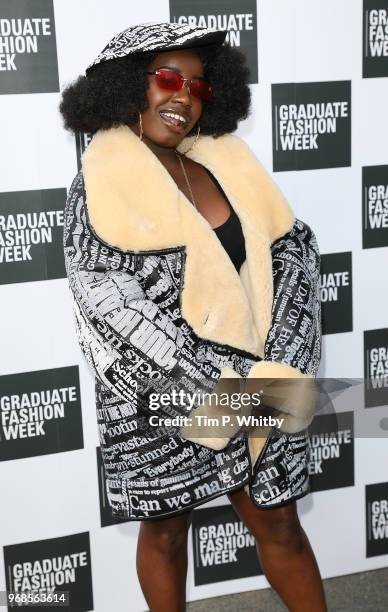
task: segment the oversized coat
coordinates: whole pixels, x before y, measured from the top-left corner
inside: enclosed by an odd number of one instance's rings
[[[320,361],[321,333],[319,290],[319,251],[314,233],[308,225],[295,217],[287,201],[248,146],[235,135],[201,136],[186,156],[206,167],[218,180],[239,218],[245,240],[246,258],[238,273],[211,226],[184,195],[154,154],[126,125],[97,132],[83,156],[82,167],[69,189],[65,214],[64,247],[67,274],[74,301],[74,311],[79,344],[95,375],[98,430],[105,473],[107,498],[114,516],[137,520],[173,515],[242,487],[258,507],[275,507],[309,493],[307,428],[313,417],[311,407],[302,402],[284,410],[282,426],[241,430],[225,438],[211,431],[202,439],[178,426],[150,426],[150,394],[182,390],[186,393],[215,390],[224,378],[315,378]],[[158,417],[187,414],[187,410],[169,405],[158,409]],[[178,148],[184,153],[194,141],[185,137]]]

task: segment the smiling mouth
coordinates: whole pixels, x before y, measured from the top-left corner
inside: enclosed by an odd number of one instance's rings
[[[184,116],[179,113],[174,112],[170,111],[160,111],[159,113],[163,121],[168,125],[172,127],[178,128],[180,130],[184,130],[187,126],[189,122],[187,117]]]

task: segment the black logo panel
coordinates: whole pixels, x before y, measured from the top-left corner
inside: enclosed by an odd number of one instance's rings
[[[337,253],[325,254],[321,256],[320,294],[322,309],[322,330],[324,334],[348,332],[353,330],[352,287],[352,252],[345,252],[343,253]]]
[[[211,583],[259,575],[263,573],[258,560],[254,538],[236,514],[231,505],[220,506],[194,510],[193,514],[192,529],[194,559],[194,574],[196,586]]]
[[[309,470],[311,486],[311,491],[315,492],[354,485],[354,418],[353,411],[343,413],[323,415],[316,415],[309,429],[309,437],[310,453]]]
[[[388,482],[366,485],[365,495],[366,505],[366,556],[369,557],[388,554]]]
[[[365,408],[388,405],[388,328],[381,328],[383,329],[369,330],[364,331],[364,366],[365,388]]]
[[[323,168],[343,167],[351,165],[351,81],[345,81],[272,84],[273,163],[273,171],[305,170]]]
[[[256,0],[241,0],[237,3],[233,0],[170,0],[170,21],[218,30],[224,30],[228,31],[226,40],[234,47],[240,48],[245,53],[250,71],[250,83],[258,83],[257,19]]]
[[[92,577],[90,549],[89,532],[85,532],[66,536],[5,546],[3,550],[7,591],[16,592],[33,590],[51,593],[54,597],[56,593],[67,592],[69,605],[64,606],[70,612],[79,612],[90,611],[94,609],[93,600]],[[54,607],[46,605],[17,605],[17,609],[27,612],[32,609],[37,612],[44,612]]]
[[[362,172],[363,203],[362,216],[363,238],[363,248],[371,248],[388,246],[388,165],[375,166],[363,167]]]
[[[63,250],[63,210],[66,197],[66,189],[48,189],[46,190],[23,191],[0,193],[0,284],[6,284],[62,278],[66,277]]]
[[[363,9],[363,78],[378,77],[384,77],[388,76],[388,7],[387,0],[364,0]]]
[[[0,406],[1,424],[0,447],[0,461],[37,456],[83,448],[83,438],[79,372],[78,365],[61,368],[0,376]]]
[[[0,67],[1,81],[0,94],[46,93],[59,91],[57,56],[53,0],[4,0],[1,6],[0,33]]]

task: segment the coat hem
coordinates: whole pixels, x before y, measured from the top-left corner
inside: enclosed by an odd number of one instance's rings
[[[123,512],[111,512],[113,517],[119,519],[124,519],[127,521],[146,521],[162,519],[180,515],[185,513],[199,506],[203,505],[212,500],[244,487],[250,479],[249,474],[248,477],[236,486],[229,489],[227,489],[216,494],[203,500],[200,500],[185,507],[175,511],[157,514],[157,515],[138,517],[128,516]]]
[[[268,510],[272,509],[273,508],[278,508],[286,506],[291,503],[303,498],[312,492],[310,488],[310,487],[298,495],[293,495],[290,499],[274,504],[258,505],[252,497],[250,495],[250,498],[256,507],[261,509]]]

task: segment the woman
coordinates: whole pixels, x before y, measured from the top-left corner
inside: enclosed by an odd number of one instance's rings
[[[309,492],[307,428],[313,415],[308,402],[275,403],[260,412],[281,417],[275,426],[233,429],[237,416],[229,427],[208,422],[202,430],[198,418],[189,422],[185,416],[217,414],[218,407],[187,400],[205,392],[261,389],[269,379],[294,378],[301,382],[315,376],[320,361],[319,252],[313,232],[305,223],[295,218],[286,201],[247,146],[231,133],[249,113],[248,71],[242,54],[224,43],[226,33],[169,23],[131,27],[114,38],[79,79],[64,91],[61,107],[67,129],[95,133],[82,161],[82,169],[73,181],[66,204],[64,241],[67,272],[73,296],[79,343],[95,374],[100,442],[105,469],[107,497],[114,516],[141,521],[136,567],[143,592],[151,611],[184,611],[187,562],[187,536],[192,508],[226,493],[241,518],[255,537],[264,573],[290,610],[326,611],[319,570],[306,535],[299,522],[295,501]]]

